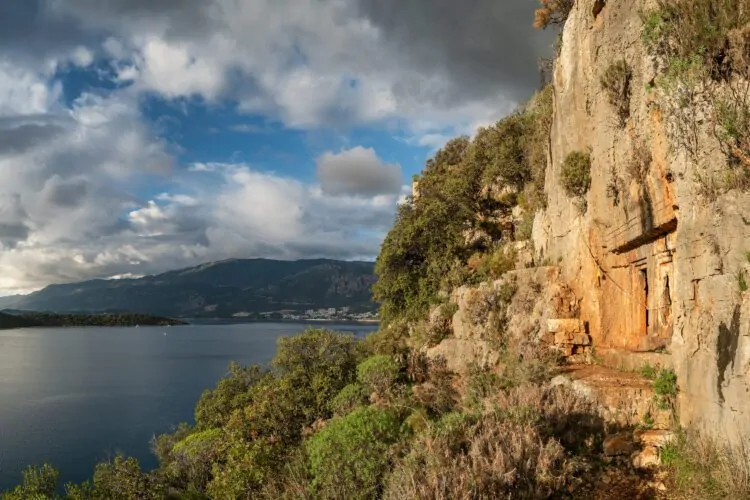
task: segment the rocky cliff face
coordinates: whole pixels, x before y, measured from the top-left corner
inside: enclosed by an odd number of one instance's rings
[[[639,11],[650,6],[648,1],[605,2],[578,0],[563,30],[561,51],[554,67],[554,115],[546,180],[547,208],[537,213],[532,234],[537,261],[559,262],[561,280],[579,299],[580,319],[586,322],[596,352],[613,354],[621,359],[649,352],[667,352],[677,373],[680,390],[679,415],[682,425],[696,426],[723,439],[735,440],[750,431],[750,300],[741,281],[749,266],[747,254],[750,248],[750,194],[735,190],[708,196],[698,180],[721,170],[727,162],[710,130],[711,124],[696,111],[696,133],[700,140],[700,163],[687,152],[670,121],[678,118],[664,111],[663,95],[651,87],[660,69],[659,61],[648,54],[640,40],[642,23]],[[591,181],[584,214],[559,185],[561,167],[568,153],[589,150],[591,159]],[[627,114],[621,122],[600,81],[609,66],[624,59],[631,70]]]

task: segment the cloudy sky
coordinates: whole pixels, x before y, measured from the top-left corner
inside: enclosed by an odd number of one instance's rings
[[[396,204],[413,174],[420,171],[426,158],[449,138],[500,118],[538,87],[537,59],[549,52],[549,36],[532,31],[533,0],[4,0],[0,4],[0,295],[27,292],[52,283],[103,277],[141,275],[231,257],[372,259],[391,224]]]

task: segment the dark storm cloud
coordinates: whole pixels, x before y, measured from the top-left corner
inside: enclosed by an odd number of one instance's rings
[[[7,247],[13,247],[20,242],[26,240],[29,234],[29,228],[22,224],[8,224],[0,223],[0,245]]]
[[[334,195],[348,195],[372,197],[377,195],[399,193],[401,186],[401,168],[397,165],[384,164],[377,156],[374,150],[358,147],[337,154],[327,153],[320,157],[317,162],[317,175],[324,193]]]
[[[67,180],[63,180],[58,176],[54,176],[47,181],[45,188],[45,196],[47,201],[55,206],[67,208],[72,208],[82,205],[89,190],[89,182],[81,178]]]
[[[4,129],[0,123],[0,155],[7,154],[17,154],[22,153],[42,143],[51,139],[60,133],[64,132],[64,128],[55,124],[22,124],[17,127]]]
[[[175,37],[192,36],[204,33],[213,22],[210,12],[213,2],[206,0],[65,0],[61,5],[61,11],[71,14],[82,21],[84,25],[97,28],[105,26],[116,31],[124,24],[131,23],[147,25],[156,22],[168,22],[167,34]],[[129,26],[137,30],[138,26]]]
[[[32,62],[42,61],[48,58],[56,58],[68,53],[75,47],[88,44],[94,40],[95,34],[83,29],[77,20],[66,15],[54,6],[63,3],[62,0],[1,0],[0,5],[0,57],[11,54],[15,63],[23,61]]]
[[[4,246],[9,247],[13,247],[19,242],[23,241],[29,236],[29,228],[26,224],[29,217],[22,205],[20,195],[16,194],[0,196],[0,243]]]
[[[439,70],[454,83],[453,92],[423,97],[441,100],[446,104],[468,97],[479,98],[497,93],[498,89],[506,90],[514,99],[525,99],[538,87],[540,79],[536,61],[541,57],[550,56],[554,33],[535,30],[532,26],[533,14],[537,1],[531,0],[355,0],[360,13],[381,29],[394,54],[401,58],[408,66],[429,71]],[[417,80],[403,84],[398,91],[414,95],[423,92]]]
[[[379,242],[371,244],[360,242],[354,242],[350,245],[330,244],[323,242],[294,242],[283,246],[291,258],[306,258],[310,259],[319,258],[325,258],[341,260],[360,258],[364,256],[370,256],[377,252],[377,247]]]

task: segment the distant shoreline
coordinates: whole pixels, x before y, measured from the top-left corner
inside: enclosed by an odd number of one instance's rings
[[[331,319],[301,319],[297,320],[283,319],[237,319],[213,318],[209,319],[193,318],[179,318],[190,324],[211,325],[234,324],[267,323],[290,323],[294,324],[307,323],[347,324],[377,325],[381,320],[347,320],[343,319],[339,320]]]

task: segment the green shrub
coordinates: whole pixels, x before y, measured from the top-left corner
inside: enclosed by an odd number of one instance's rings
[[[516,249],[513,245],[500,245],[486,253],[478,253],[473,255],[469,260],[467,266],[474,272],[474,282],[479,282],[487,280],[495,280],[500,278],[506,273],[515,269],[518,257]]]
[[[740,291],[743,292],[747,291],[748,287],[748,285],[744,271],[740,270],[737,275],[738,285]]]
[[[223,437],[222,429],[211,429],[205,431],[193,433],[175,444],[170,453],[169,465],[164,468],[169,476],[184,488],[199,491],[205,490],[206,486],[212,478],[212,470],[213,464],[219,457],[223,447],[221,441]]]
[[[469,160],[468,151],[470,143],[467,137],[452,140],[428,162],[420,181],[420,196],[418,202],[400,205],[393,227],[384,240],[376,264],[377,281],[373,289],[374,297],[381,305],[381,317],[386,324],[401,319],[417,320],[423,317],[438,294],[444,281],[457,269],[462,267],[469,255],[465,243],[464,232],[475,224],[476,214],[488,211],[480,194],[485,165]]]
[[[574,151],[567,155],[563,163],[560,175],[560,180],[563,188],[569,197],[584,197],[587,193],[590,187],[591,179],[591,163],[590,156],[587,152],[579,151]]]
[[[366,390],[372,391],[381,396],[387,395],[394,387],[399,377],[400,366],[391,356],[379,355],[368,358],[357,366],[357,379]]]
[[[414,321],[422,319],[441,292],[464,284],[475,277],[466,272],[466,266],[472,255],[490,254],[492,248],[507,242],[501,226],[495,222],[498,217],[509,215],[514,206],[523,200],[524,208],[531,214],[546,204],[544,189],[552,116],[552,87],[548,85],[523,108],[489,127],[480,129],[472,141],[467,137],[460,137],[451,141],[428,161],[419,179],[419,199],[399,206],[393,227],[384,240],[376,264],[377,281],[373,289],[375,298],[381,305],[381,317],[384,325],[403,319]],[[499,276],[505,264],[489,259],[485,270]]]
[[[531,180],[531,168],[526,156],[528,142],[534,127],[533,117],[521,110],[514,113],[496,123],[493,127],[482,128],[478,130],[471,148],[471,161],[483,166],[483,180],[486,185],[492,186],[498,183],[505,186],[511,186],[519,190],[523,189],[524,185]],[[515,196],[506,205],[515,206]]]
[[[130,500],[134,499],[155,500],[164,498],[164,485],[157,476],[142,472],[138,461],[131,457],[127,458],[119,456],[112,461],[98,464],[94,472],[93,485],[95,498],[114,500]]]
[[[56,498],[56,490],[58,485],[59,471],[47,463],[39,467],[30,466],[25,469],[22,474],[23,480],[22,484],[10,491],[4,493],[0,492],[0,497],[4,500],[46,500]]]
[[[586,202],[585,197],[590,187],[591,181],[591,161],[589,153],[581,151],[574,151],[567,155],[563,163],[560,174],[560,181],[563,188],[567,195],[572,198],[576,198],[579,210],[583,213],[585,211]]]
[[[242,498],[254,496],[286,467],[289,452],[301,444],[303,430],[313,428],[315,423],[332,416],[331,401],[348,384],[354,382],[359,358],[359,348],[353,336],[322,329],[312,329],[294,337],[279,339],[277,354],[272,363],[276,370],[265,374],[245,390],[237,400],[245,402],[242,407],[234,408],[225,422],[221,424],[222,435],[217,452],[221,455],[212,463],[210,480],[204,490],[210,498]],[[188,470],[179,469],[180,474],[173,474],[183,480],[190,475]]]
[[[321,329],[310,329],[299,335],[291,337],[283,337],[278,340],[277,354],[272,362],[275,367],[282,371],[289,384],[300,398],[299,402],[307,418],[311,420],[328,416],[330,402],[339,391],[354,379],[358,358],[357,342],[352,335]]]
[[[674,371],[670,369],[660,369],[653,382],[653,388],[657,404],[660,408],[665,409],[673,408],[674,406],[678,390],[677,381],[677,377]]]
[[[620,126],[624,127],[630,114],[630,102],[632,71],[626,60],[622,59],[611,64],[605,71],[601,78],[600,83],[607,95],[609,104],[614,108]]]
[[[229,366],[229,375],[221,379],[215,389],[210,389],[203,392],[195,408],[195,418],[197,427],[203,429],[218,428],[225,424],[234,410],[243,407],[249,403],[250,389],[264,377],[266,371],[258,365],[243,367],[233,361]]]
[[[652,366],[650,363],[646,363],[641,366],[640,372],[641,376],[649,380],[655,380],[659,372],[657,367]]]
[[[382,480],[388,469],[390,458],[388,453],[390,446],[400,438],[401,423],[393,412],[373,407],[364,407],[355,410],[347,416],[334,419],[324,428],[310,439],[306,444],[312,476],[312,486],[318,498],[341,498],[366,499],[378,497],[382,487]]]
[[[366,404],[368,395],[364,387],[359,383],[351,383],[344,387],[331,402],[331,407],[334,415],[341,416],[346,415],[356,408],[365,404]]]
[[[466,405],[470,408],[480,406],[484,400],[495,392],[501,389],[503,385],[501,378],[497,374],[487,370],[476,370],[471,372],[466,384],[466,388],[464,394],[464,400]]]
[[[516,241],[520,241],[527,240],[531,239],[533,230],[533,226],[535,214],[530,211],[526,211],[523,215],[522,219],[516,227],[515,232],[515,237]]]
[[[528,211],[532,213],[539,209],[546,208],[547,204],[545,189],[545,182],[548,159],[550,134],[553,120],[553,101],[554,89],[551,84],[547,84],[544,88],[532,97],[527,107],[527,113],[533,117],[533,129],[526,146],[526,155],[531,171],[531,180],[524,188],[521,205]]]
[[[508,281],[501,284],[497,289],[497,300],[502,304],[507,306],[512,300],[515,296],[517,292],[518,288],[517,284],[513,281]]]
[[[647,48],[653,53],[667,58],[667,62],[699,56],[703,65],[714,79],[724,77],[733,69],[728,48],[732,45],[729,39],[736,30],[750,23],[750,13],[744,0],[659,0],[655,10],[644,12],[642,16],[644,23],[642,31],[642,39]]]
[[[654,390],[657,395],[673,397],[677,395],[677,377],[674,371],[670,369],[661,369],[654,381]]]

